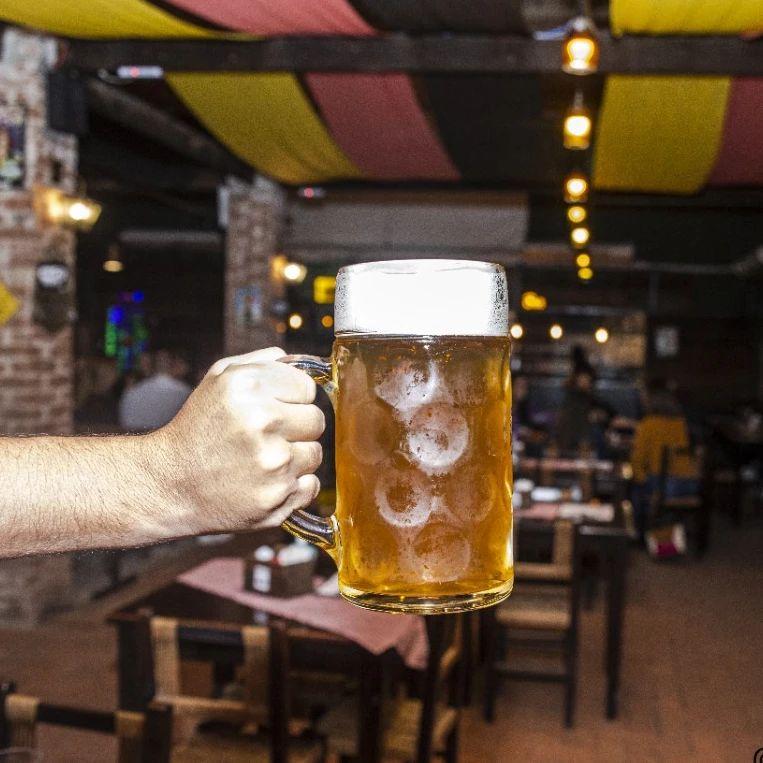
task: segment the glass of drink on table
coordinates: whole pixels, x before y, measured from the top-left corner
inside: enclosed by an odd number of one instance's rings
[[[283,359],[311,374],[328,392],[336,411],[337,506],[329,520],[298,510],[283,524],[289,531],[326,549],[337,563],[340,594],[351,602],[371,609],[429,614],[464,611],[494,604],[509,595],[513,582],[511,486],[512,481],[507,280],[503,268],[491,263],[451,260],[406,260],[360,264],[342,268],[338,273],[335,309],[335,341],[330,359],[295,355]]]

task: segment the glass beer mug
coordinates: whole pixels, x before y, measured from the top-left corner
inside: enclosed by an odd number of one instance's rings
[[[298,510],[284,524],[285,529],[326,549],[337,563],[340,594],[353,603],[370,609],[428,614],[463,611],[491,605],[509,596],[513,582],[511,489],[512,481],[507,279],[501,265],[455,260],[404,260],[353,265],[339,270],[336,287],[335,338],[331,359],[300,355],[284,359],[311,374],[327,391],[335,408],[337,501],[334,515],[327,520]]]

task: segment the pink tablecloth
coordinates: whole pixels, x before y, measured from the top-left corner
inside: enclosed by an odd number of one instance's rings
[[[388,614],[364,609],[353,605],[342,599],[326,597],[310,594],[286,599],[249,592],[243,588],[243,560],[239,558],[219,558],[207,562],[179,576],[178,582],[259,610],[315,628],[343,636],[375,654],[380,654],[391,648],[395,648],[409,668],[422,669],[426,666],[428,647],[425,627],[422,617],[410,615]]]

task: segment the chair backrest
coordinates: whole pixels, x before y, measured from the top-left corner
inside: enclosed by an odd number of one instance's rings
[[[671,469],[677,459],[686,459],[694,465],[699,482],[704,484],[704,450],[700,447],[689,446],[685,447],[670,447],[666,446],[662,449],[660,461],[660,470],[657,481],[657,485],[653,499],[653,509],[656,515],[661,514],[667,491],[667,481],[670,475]]]
[[[144,714],[127,711],[108,712],[83,709],[42,702],[38,698],[16,693],[12,683],[0,685],[0,749],[6,747],[37,748],[37,729],[40,724],[63,726],[98,733],[115,735],[118,742],[118,763],[141,763],[151,761],[145,756],[144,743]]]
[[[438,712],[443,706],[458,708],[462,696],[463,682],[464,614],[430,615],[425,618],[429,649],[427,664],[425,671],[421,698],[422,706],[417,746],[417,761],[428,762],[432,755],[433,736],[435,726],[438,720]],[[445,702],[441,701],[444,690],[448,693]]]
[[[158,763],[169,759],[162,756],[171,752],[172,739],[193,732],[201,722],[212,720],[230,721],[240,723],[251,722],[268,726],[271,743],[271,759],[276,763],[285,763],[288,759],[290,706],[289,685],[288,642],[285,625],[279,621],[274,621],[268,626],[245,626],[239,629],[244,653],[244,681],[245,697],[241,700],[219,699],[184,695],[181,687],[180,624],[176,619],[153,617],[150,623],[154,676],[155,696],[150,708],[147,720],[149,740]],[[195,628],[183,625],[182,631],[187,634]]]
[[[516,582],[568,584],[573,578],[573,568],[576,556],[576,526],[571,520],[561,519],[555,521],[554,525],[551,556],[551,562],[515,562],[514,573]]]

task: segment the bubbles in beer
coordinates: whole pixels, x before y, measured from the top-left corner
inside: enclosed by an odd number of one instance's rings
[[[460,459],[467,447],[469,439],[469,430],[463,413],[447,403],[436,403],[419,407],[410,418],[406,434],[408,450],[412,459],[429,475],[443,474]]]
[[[395,426],[384,406],[375,399],[361,399],[348,416],[349,444],[353,454],[360,462],[366,465],[372,465],[380,462],[393,451],[396,445],[396,437]]]
[[[459,578],[468,567],[471,555],[471,547],[465,534],[457,528],[441,522],[431,522],[421,530],[412,542],[412,556],[424,581],[430,583],[448,582]]]
[[[398,527],[414,527],[422,525],[426,522],[430,515],[432,507],[428,494],[426,481],[420,473],[413,471],[402,472],[388,471],[379,478],[374,492],[376,504],[380,515],[391,525]]]
[[[383,369],[379,375],[375,388],[376,394],[399,412],[409,411],[419,406],[432,402],[443,394],[443,386],[438,376],[437,370],[433,364],[416,364],[409,360],[405,359],[389,369]]]
[[[469,465],[454,479],[450,479],[445,489],[445,499],[449,515],[461,523],[471,524],[482,521],[499,502],[495,478],[489,469]]]

